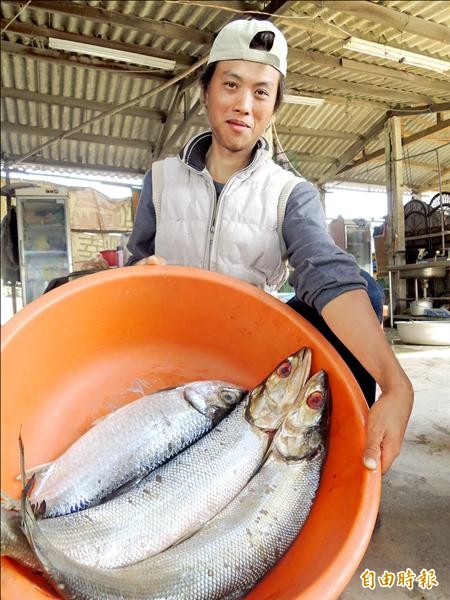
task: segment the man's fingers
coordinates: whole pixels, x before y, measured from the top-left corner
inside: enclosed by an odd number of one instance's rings
[[[382,468],[382,474],[385,474],[390,468],[392,464],[400,454],[401,447],[396,440],[390,439],[389,436],[386,436],[382,444],[381,464]]]
[[[369,420],[369,425],[368,423],[366,442],[363,455],[363,462],[366,468],[371,470],[375,470],[378,466],[380,461],[381,451],[381,446],[383,439],[383,432],[370,427],[370,417]]]
[[[146,257],[136,262],[135,265],[167,265],[166,260],[162,257],[158,255],[151,255],[153,256]]]

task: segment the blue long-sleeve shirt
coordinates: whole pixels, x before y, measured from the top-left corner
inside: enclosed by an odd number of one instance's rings
[[[366,289],[367,285],[353,256],[340,249],[334,242],[327,230],[325,218],[317,191],[309,182],[299,182],[293,189],[287,201],[282,233],[292,271],[289,280],[295,291],[297,298],[312,306],[320,313],[326,304],[341,294],[354,289]],[[150,171],[145,175],[135,220],[135,225],[128,246],[131,256],[127,264],[132,265],[139,260],[155,253],[156,217],[152,197],[152,180]]]

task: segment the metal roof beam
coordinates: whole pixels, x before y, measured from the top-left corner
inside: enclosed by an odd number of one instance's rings
[[[80,17],[84,20],[88,20],[102,24],[106,23],[117,26],[132,29],[144,33],[192,42],[203,46],[211,44],[214,38],[213,34],[182,25],[159,21],[151,19],[118,13],[101,8],[93,7],[86,4],[80,5],[70,1],[56,0],[34,0],[27,6],[27,10],[42,10],[49,13]],[[6,3],[21,6],[23,2],[16,0],[4,0]]]
[[[342,167],[346,165],[369,141],[376,138],[383,130],[388,117],[387,112],[382,118],[376,121],[364,136],[363,140],[359,140],[350,146],[339,158],[334,165],[333,165],[322,174],[319,179],[319,184],[322,184],[333,179],[337,173],[339,173],[343,171]]]
[[[362,0],[342,1],[337,0],[329,1],[320,0],[312,2],[321,8],[326,8],[331,10],[348,14],[375,22],[389,28],[394,28],[403,33],[405,32],[436,41],[450,43],[450,29],[443,25],[418,17],[413,16],[395,9],[380,5],[375,3]]]
[[[171,148],[187,130],[190,126],[191,127],[195,119],[198,115],[198,113],[202,106],[202,102],[199,98],[192,107],[189,112],[185,117],[183,121],[179,127],[174,131],[170,137],[165,143],[160,152],[160,157],[165,157],[168,153]]]
[[[75,98],[57,95],[44,94],[13,88],[7,88],[3,87],[1,93],[3,98],[11,98],[28,102],[34,102],[46,104],[50,106],[54,105],[85,109],[102,112],[106,110],[114,108],[114,104],[110,103],[93,101],[80,98]],[[125,110],[120,114],[131,116],[157,121],[161,123],[167,116],[166,111],[162,111],[138,107]]]
[[[322,137],[336,139],[345,139],[354,141],[363,137],[356,133],[350,133],[342,131],[337,131],[322,129],[312,129],[301,127],[277,125],[277,133],[293,136],[318,137]]]
[[[399,103],[404,102],[408,104],[423,103],[429,104],[433,102],[432,98],[425,95],[399,91],[391,90],[381,87],[370,85],[356,83],[352,83],[336,79],[321,77],[314,77],[298,74],[288,73],[287,84],[290,86],[297,84],[337,90],[347,93],[365,95],[371,97],[379,97]]]
[[[440,91],[448,95],[449,89],[449,83],[407,72],[398,68],[393,68],[371,64],[364,62],[334,56],[316,51],[305,50],[297,48],[289,48],[288,57],[288,63],[298,62],[329,67],[340,72],[353,71],[367,75],[372,75],[397,81],[399,84],[404,83],[411,85],[423,87],[430,90]]]
[[[327,38],[331,38],[338,39],[343,41],[347,40],[351,37],[356,37],[371,42],[380,42],[375,36],[365,35],[359,31],[356,33],[350,29],[346,25],[342,27],[338,27],[332,24],[327,23],[319,16],[308,16],[302,13],[302,2],[293,2],[291,6],[291,10],[282,12],[290,17],[299,16],[304,17],[299,19],[294,19],[290,18],[288,22],[289,27],[298,29],[323,36]],[[274,15],[274,20],[281,23],[286,22],[282,15]],[[397,48],[401,50],[403,48],[394,42],[389,41],[389,45]],[[316,2],[318,8],[323,8],[323,1]],[[416,52],[429,57],[434,55],[421,52]],[[442,42],[442,38],[438,41]],[[353,2],[348,3],[353,5]]]
[[[173,77],[167,81],[148,91],[132,99],[117,105],[112,109],[85,121],[75,127],[68,130],[38,146],[23,155],[20,160],[24,160],[56,142],[60,141],[65,138],[71,136],[87,126],[111,116],[139,103],[145,99],[164,91],[190,74],[206,62],[206,55],[181,73]]]
[[[405,146],[431,136],[435,133],[444,129],[450,126],[450,119],[439,122],[438,124],[416,133],[408,137],[402,137],[402,146]],[[383,147],[365,156],[339,170],[340,173],[350,170],[365,163],[372,161],[380,156],[384,155],[385,148]]]
[[[395,110],[395,109],[390,111],[390,116],[394,116],[411,117],[424,114],[438,113],[443,112],[450,110],[450,102],[445,103],[438,103],[428,104],[422,107],[416,107],[410,110],[405,109]]]
[[[148,150],[152,145],[147,141],[126,139],[122,137],[114,138],[116,137],[75,133],[65,137],[70,141],[77,141],[91,143],[96,143],[100,144],[135,148]],[[62,131],[51,128],[46,128],[8,123],[2,123],[2,131],[16,133],[20,135],[43,137],[52,138],[56,136],[61,135]]]
[[[16,55],[20,55],[33,60],[42,61],[78,68],[107,71],[113,74],[130,77],[161,82],[167,81],[171,74],[153,71],[144,67],[137,72],[135,66],[127,65],[111,61],[109,62],[92,59],[88,62],[84,59],[75,59],[63,58],[59,52],[51,50],[44,50],[12,42],[7,42],[1,41],[1,52]]]
[[[450,180],[450,168],[442,171],[441,174],[435,177],[424,184],[417,189],[418,192],[430,191],[434,191],[439,187],[439,183],[443,184],[447,184]]]
[[[35,158],[22,162],[21,166],[26,167],[27,165],[44,166],[53,166],[58,168],[75,170],[80,172],[88,170],[99,172],[111,173],[115,174],[120,173],[124,175],[128,174],[141,176],[145,174],[145,169],[136,169],[123,167],[119,167],[114,165],[88,164],[84,164],[79,162],[61,161],[43,158]],[[11,155],[7,157],[8,163],[14,165],[14,161],[21,157],[18,155]],[[60,176],[56,173],[54,174]]]
[[[158,49],[135,44],[129,44],[92,36],[88,36],[41,26],[15,21],[7,27],[9,32],[28,37],[37,38],[52,38],[93,45],[125,52],[130,52],[147,57],[153,57],[176,61],[176,63],[183,65],[191,65],[195,60],[194,58],[170,52],[162,51]],[[0,26],[3,29],[9,21],[6,19],[1,19]]]

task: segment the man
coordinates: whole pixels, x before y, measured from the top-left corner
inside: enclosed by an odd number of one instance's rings
[[[294,270],[290,278],[296,296],[289,305],[311,321],[335,346],[349,365],[365,393],[368,403],[373,404],[375,380],[383,392],[369,411],[364,463],[368,469],[375,469],[381,463],[382,473],[386,472],[399,453],[413,402],[412,387],[385,338],[368,296],[366,280],[362,277],[354,259],[336,246],[326,230],[324,215],[315,188],[277,166],[270,158],[266,140],[262,137],[281,101],[287,67],[287,43],[281,32],[269,21],[237,20],[224,27],[213,43],[205,72],[201,76],[202,93],[212,131],[195,136],[178,155],[153,164],[152,171],[145,175],[133,233],[128,247],[132,255],[128,264],[152,264],[165,263],[198,267],[220,272],[242,279],[269,292],[279,289],[287,277],[286,256]]]

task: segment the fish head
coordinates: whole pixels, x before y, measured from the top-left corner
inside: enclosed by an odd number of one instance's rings
[[[185,400],[201,413],[214,421],[219,420],[244,398],[247,391],[240,387],[226,382],[218,381],[199,381],[186,385],[183,393]]]
[[[263,382],[250,391],[246,413],[247,420],[257,427],[267,431],[274,431],[279,427],[287,413],[294,403],[299,393],[309,376],[311,364],[311,350],[305,347],[283,360]]]
[[[285,459],[297,461],[306,458],[311,458],[325,449],[330,409],[328,378],[326,372],[322,370],[311,377],[302,389],[294,406],[288,413],[274,438],[274,446]]]

